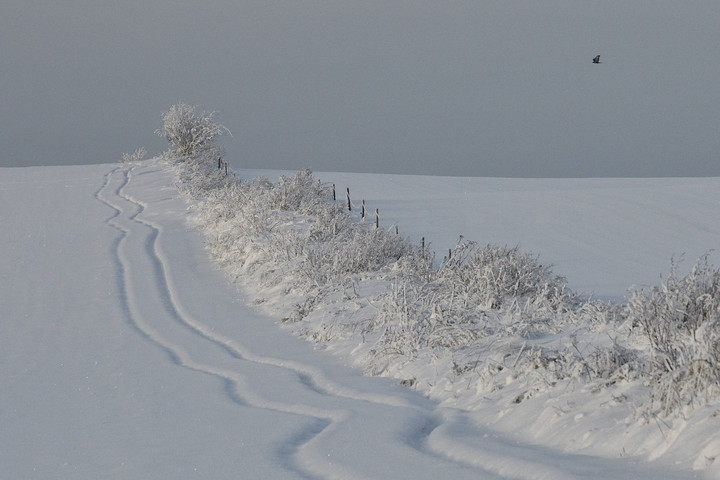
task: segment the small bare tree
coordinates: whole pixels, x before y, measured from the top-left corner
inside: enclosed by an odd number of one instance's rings
[[[156,134],[167,139],[176,149],[176,153],[182,157],[188,157],[200,153],[201,150],[210,149],[214,147],[215,138],[227,134],[231,134],[227,128],[214,121],[215,112],[196,112],[197,106],[192,106],[182,103],[172,105],[169,111],[163,114],[163,127],[156,130]]]

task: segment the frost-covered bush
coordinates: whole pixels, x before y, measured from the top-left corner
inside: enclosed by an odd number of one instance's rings
[[[463,241],[455,249],[454,256],[443,264],[438,273],[438,278],[453,285],[458,300],[467,304],[480,305],[486,308],[497,308],[508,299],[527,298],[534,300],[538,298],[553,301],[565,295],[565,280],[561,277],[552,274],[552,267],[538,264],[538,257],[520,250],[519,246],[512,247],[493,245],[488,245],[483,248],[478,248],[475,242]]]
[[[122,162],[127,163],[141,161],[145,159],[147,152],[144,147],[137,148],[132,154],[128,153],[124,153],[122,156]]]
[[[451,286],[435,282],[423,283],[409,282],[398,279],[383,305],[381,316],[387,326],[381,339],[382,351],[396,355],[413,356],[423,350],[431,350],[435,348],[453,348],[468,345],[479,338],[485,337],[493,333],[482,311],[474,308],[463,308],[459,304],[453,304]]]
[[[537,257],[520,251],[518,247],[509,248],[491,245],[479,249],[474,242],[462,241],[455,249],[452,258],[448,259],[435,271],[427,272],[424,276],[412,275],[399,276],[394,288],[384,304],[381,316],[387,325],[382,340],[385,350],[408,356],[427,348],[463,348],[485,337],[521,338],[540,335],[555,331],[558,315],[573,306],[574,297],[566,292],[564,280],[552,274],[550,267],[544,267],[537,262]]]
[[[163,114],[163,127],[156,130],[156,134],[167,139],[176,149],[176,155],[180,157],[187,157],[195,155],[203,151],[209,152],[216,149],[215,138],[231,133],[226,127],[214,121],[215,112],[197,112],[197,106],[191,106],[183,103],[179,103],[172,106],[169,111]],[[221,151],[217,150],[212,156],[216,156]]]
[[[637,367],[638,353],[614,341],[610,347],[595,347],[588,359],[586,364],[589,370],[590,380],[595,379],[602,380],[605,385],[613,383],[617,381],[637,378],[639,374]]]
[[[317,214],[328,208],[331,200],[331,188],[327,185],[315,180],[310,170],[306,169],[297,172],[291,177],[281,176],[273,188],[268,190],[267,201],[268,208],[297,212],[301,214]]]
[[[338,276],[378,271],[396,262],[410,251],[411,247],[405,239],[396,234],[373,228],[354,228],[343,231],[331,238],[315,242],[314,248],[307,249],[307,264],[303,271],[317,282],[323,283]]]
[[[223,264],[233,263],[249,268],[260,263],[282,265],[286,272],[295,274],[297,289],[319,287],[339,277],[377,271],[393,264],[411,250],[409,243],[400,236],[354,220],[341,204],[333,201],[331,187],[314,179],[310,170],[299,171],[292,177],[282,177],[274,184],[262,178],[251,181],[241,181],[233,177],[228,177],[209,166],[209,162],[195,161],[194,157],[180,164],[179,182],[187,193],[199,199],[198,209],[203,222],[218,233],[208,243],[217,259]],[[228,261],[227,256],[233,257],[233,262]]]
[[[222,188],[229,183],[233,183],[233,179],[225,174],[224,170],[213,167],[212,156],[200,154],[192,157],[186,157],[180,160],[183,166],[178,173],[178,185],[179,189],[193,198],[200,199],[212,194],[216,193],[216,190]]]
[[[670,273],[661,286],[633,291],[627,305],[627,317],[650,345],[649,380],[651,388],[651,401],[648,406],[649,411],[658,411],[665,415],[701,404],[720,394],[720,271],[709,264],[707,254],[699,259],[687,275],[681,277],[677,272],[677,263],[673,261]]]

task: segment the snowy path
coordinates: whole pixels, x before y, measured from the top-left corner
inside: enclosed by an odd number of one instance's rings
[[[242,344],[216,333],[195,318],[182,303],[163,244],[163,227],[143,218],[145,204],[124,192],[134,176],[130,169],[120,167],[110,173],[98,198],[116,211],[108,223],[121,233],[117,247],[117,268],[127,320],[133,327],[165,353],[172,362],[187,369],[217,377],[225,386],[224,392],[230,401],[242,406],[299,417],[305,423],[299,432],[293,432],[277,450],[277,463],[302,477],[313,478],[417,478],[418,468],[433,479],[452,473],[452,478],[477,478],[482,469],[468,469],[462,463],[443,460],[425,448],[423,438],[437,422],[434,413],[420,400],[402,392],[382,393],[359,391],[328,379],[318,368],[283,358],[258,356]],[[393,461],[376,463],[367,460],[374,457]],[[487,473],[483,478],[495,478]]]
[[[7,478],[39,479],[160,478],[464,479],[672,478],[625,459],[615,461],[563,454],[539,447],[519,445],[479,426],[468,414],[438,406],[387,379],[367,378],[340,364],[339,360],[279,330],[272,320],[251,309],[207,259],[199,235],[184,224],[185,207],[164,168],[149,164],[55,169],[17,169],[4,172],[0,200],[26,206],[21,214],[8,209],[3,212],[3,319],[0,332],[0,451],[0,468]]]

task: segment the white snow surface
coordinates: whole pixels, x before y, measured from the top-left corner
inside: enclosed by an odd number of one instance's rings
[[[380,479],[642,479],[719,478],[720,407],[716,401],[671,421],[642,422],[634,418],[621,388],[595,395],[581,388],[556,389],[513,406],[502,396],[463,402],[462,391],[408,390],[395,379],[363,376],[347,349],[322,348],[292,335],[272,313],[284,300],[276,297],[270,309],[255,304],[269,292],[242,280],[236,285],[209,259],[201,234],[191,223],[193,207],[176,189],[172,168],[155,160],[134,164],[0,169],[0,282],[0,477],[16,479],[291,479],[295,478]],[[690,261],[717,245],[720,232],[720,178],[543,180],[427,177],[320,173],[316,177],[336,184],[341,197],[349,186],[354,205],[365,199],[370,210],[380,209],[382,228],[395,226],[417,244],[423,236],[441,256],[461,235],[482,243],[518,244],[554,266],[554,273],[568,277],[570,288],[602,298],[621,300],[632,284],[656,284],[668,269],[671,256],[685,253]],[[238,170],[239,176],[276,175],[280,173]]]

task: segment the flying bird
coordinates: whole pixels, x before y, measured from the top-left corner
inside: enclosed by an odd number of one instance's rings
[[[600,61],[600,55],[597,55],[597,56],[593,58],[593,62],[594,64],[598,64],[602,63]]]

